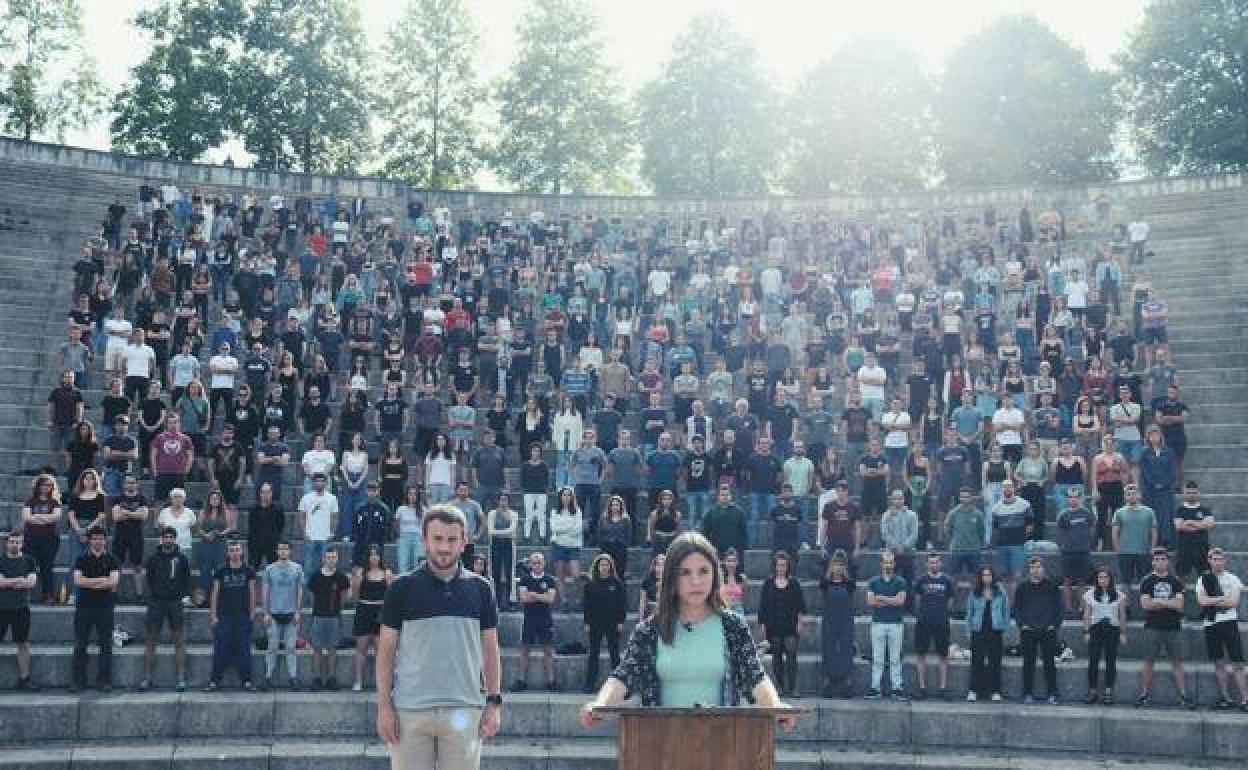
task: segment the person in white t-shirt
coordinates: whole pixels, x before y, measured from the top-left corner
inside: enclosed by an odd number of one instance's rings
[[[210,358],[208,367],[210,376],[209,383],[211,407],[214,413],[218,413],[218,401],[222,408],[227,408],[232,398],[237,375],[240,369],[239,361],[231,353],[231,347],[229,343],[223,342],[218,349],[218,353]]]
[[[114,376],[121,376],[124,360],[123,352],[131,337],[133,330],[133,325],[124,318],[124,308],[119,304],[113,308],[113,315],[104,321],[103,328],[107,340],[105,351],[105,369],[110,378]]]
[[[884,409],[885,399],[885,388],[887,381],[887,371],[878,364],[875,354],[870,352],[866,352],[863,359],[864,363],[856,372],[856,377],[863,406],[869,409],[873,419],[878,421]]]
[[[337,463],[335,453],[327,448],[325,437],[320,434],[313,436],[312,447],[305,452],[301,459],[301,469],[304,475],[303,486],[304,494],[312,492],[314,487],[313,480],[317,475],[324,475],[327,479]]]
[[[1077,318],[1081,318],[1088,305],[1089,286],[1078,270],[1074,270],[1065,286],[1065,294],[1067,301],[1067,306]]]
[[[1000,399],[1000,406],[994,413],[992,419],[992,426],[995,442],[1001,446],[1006,458],[1012,465],[1016,465],[1022,456],[1022,447],[1024,439],[1026,420],[1025,415],[1017,406],[1008,392],[1002,391]]]
[[[186,504],[186,492],[180,488],[175,488],[169,492],[169,506],[162,509],[157,518],[157,528],[171,527],[177,532],[176,539],[179,549],[189,556],[192,550],[193,540],[193,529],[197,520],[195,513]]]
[[[1144,260],[1144,255],[1150,228],[1147,222],[1135,220],[1127,225],[1127,232],[1129,243],[1129,252],[1130,262],[1134,264],[1142,264]]]
[[[125,374],[125,394],[134,404],[147,395],[148,384],[157,373],[156,358],[154,350],[146,344],[143,329],[134,329],[131,334],[130,342],[125,346],[122,352]]]
[[[1228,668],[1233,671],[1240,698],[1240,708],[1248,713],[1248,673],[1245,669],[1243,647],[1238,625],[1238,607],[1242,593],[1243,585],[1239,578],[1225,569],[1226,557],[1223,549],[1215,547],[1208,551],[1209,571],[1196,582],[1197,600],[1203,612],[1206,649],[1208,656],[1215,666],[1215,678],[1221,695],[1215,708],[1226,709],[1233,705],[1230,698]],[[1210,594],[1216,580],[1218,596]]]
[[[334,518],[339,512],[337,497],[326,490],[328,477],[324,474],[317,474],[313,479],[313,490],[302,496],[298,505],[298,509],[303,518],[304,535],[306,540],[303,565],[307,574],[312,574],[312,570],[319,569],[323,553],[327,548],[333,532]]]
[[[648,288],[650,292],[654,297],[659,298],[666,296],[670,288],[671,282],[671,275],[668,271],[660,269],[650,270],[648,277]]]

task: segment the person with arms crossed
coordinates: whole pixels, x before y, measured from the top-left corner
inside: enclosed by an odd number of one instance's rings
[[[924,700],[928,697],[927,680],[927,657],[929,650],[937,656],[940,687],[939,699],[948,701],[948,654],[950,638],[950,618],[956,587],[952,579],[943,573],[941,555],[930,552],[926,557],[926,573],[918,578],[914,583],[916,613],[915,648],[917,655],[918,690],[915,694],[916,699]]]
[[[461,565],[467,523],[459,509],[442,505],[429,507],[421,522],[427,560],[423,566],[391,583],[384,600],[376,666],[378,698],[377,731],[390,750],[392,770],[476,770],[480,765],[482,740],[495,736],[500,726],[502,701],[500,690],[501,665],[497,633],[498,615],[492,589],[486,580],[474,575]]]
[[[1215,668],[1215,674],[1220,696],[1214,707],[1220,710],[1231,709],[1233,705],[1230,699],[1228,669],[1233,671],[1240,698],[1240,709],[1248,713],[1248,674],[1245,670],[1243,648],[1238,625],[1238,607],[1244,586],[1238,577],[1226,570],[1226,553],[1220,548],[1212,548],[1208,554],[1210,569],[1197,583],[1196,596],[1202,610],[1206,651]]]
[[[29,641],[30,623],[30,593],[37,584],[37,567],[34,559],[23,552],[23,533],[12,530],[5,535],[5,549],[0,559],[0,643],[11,631],[12,640],[15,645],[18,674],[17,691],[34,692],[39,689],[31,677],[31,654]]]
[[[156,648],[163,625],[168,625],[175,649],[175,666],[177,674],[176,692],[184,692],[186,688],[186,648],[184,628],[184,600],[191,594],[191,576],[189,559],[180,549],[177,543],[177,530],[169,526],[161,527],[158,547],[144,564],[144,572],[151,592],[145,617],[144,678],[137,687],[141,691],[149,691],[155,664]]]
[[[1185,601],[1185,585],[1169,572],[1169,557],[1165,547],[1154,547],[1151,554],[1152,572],[1145,577],[1139,586],[1140,603],[1145,613],[1144,634],[1145,645],[1141,679],[1141,691],[1135,703],[1136,708],[1151,706],[1151,692],[1155,660],[1164,653],[1170,656],[1175,687],[1181,705],[1193,710],[1197,707],[1195,700],[1188,697],[1186,693],[1181,639],[1182,619]]]

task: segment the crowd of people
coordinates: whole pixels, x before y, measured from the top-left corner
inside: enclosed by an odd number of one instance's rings
[[[117,200],[73,266],[74,298],[60,355],[64,377],[46,400],[51,466],[35,480],[0,562],[0,614],[18,642],[21,686],[30,689],[27,597],[75,604],[74,688],[85,687],[88,639],[100,642],[99,683],[108,688],[113,606],[120,597],[147,605],[147,690],[162,628],[172,630],[180,691],[185,687],[185,607],[205,607],[214,627],[213,690],[231,666],[250,690],[253,620],[266,630],[265,687],[273,686],[281,650],[291,686],[298,686],[296,649],[304,640],[316,655],[313,686],[334,689],[343,608],[354,603],[355,689],[363,688],[388,584],[423,563],[422,514],[431,505],[452,505],[467,521],[464,566],[490,579],[499,608],[524,613],[516,690],[526,688],[531,647],[542,647],[546,686],[553,688],[556,613],[580,612],[591,655],[585,688],[596,689],[601,644],[616,664],[627,616],[654,610],[667,546],[685,530],[699,530],[724,558],[723,600],[744,613],[749,582],[761,580],[757,620],[782,695],[797,693],[798,637],[817,615],[822,621],[820,695],[851,693],[857,593],[864,591],[871,624],[869,697],[900,696],[904,616],[916,617],[917,697],[947,695],[951,622],[964,616],[971,643],[971,699],[1000,700],[1004,634],[1019,628],[1024,699],[1032,700],[1035,662],[1041,661],[1048,700],[1057,701],[1055,662],[1065,617],[1082,618],[1090,655],[1088,701],[1112,702],[1116,659],[1131,612],[1143,612],[1146,669],[1137,705],[1149,704],[1152,660],[1168,658],[1185,705],[1180,629],[1192,575],[1224,706],[1231,706],[1230,671],[1248,705],[1236,611],[1241,589],[1212,540],[1216,520],[1183,470],[1188,410],[1168,344],[1166,298],[1130,273],[1148,254],[1147,222],[1116,223],[1104,198],[1082,208],[946,210],[849,215],[820,211],[636,219],[452,212],[413,201],[398,216],[359,200],[264,197],[147,184],[131,206]],[[808,608],[799,565],[818,561],[820,611]],[[747,550],[771,550],[768,576],[742,573]],[[55,569],[63,535],[72,568],[62,582]],[[634,547],[650,548],[649,564],[629,563]],[[928,687],[927,656],[938,662],[938,685]],[[599,549],[582,577],[583,549]],[[876,573],[865,550],[880,552]]]

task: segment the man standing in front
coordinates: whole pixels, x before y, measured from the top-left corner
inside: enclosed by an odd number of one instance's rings
[[[487,581],[463,568],[460,562],[466,540],[464,515],[451,506],[436,506],[427,510],[422,523],[427,559],[423,567],[397,579],[388,589],[383,606],[381,632],[377,650],[378,734],[390,749],[392,770],[478,770],[483,740],[495,736],[500,726],[502,698],[500,691],[501,665],[497,632],[498,615],[493,590]]]
[[[114,628],[114,611],[117,587],[120,579],[120,569],[117,561],[106,549],[106,532],[103,527],[95,526],[88,531],[88,550],[79,557],[73,569],[73,582],[78,591],[73,623],[75,640],[72,665],[71,692],[77,692],[86,687],[87,665],[87,648],[91,633],[95,634],[99,649],[97,680],[101,691],[111,692],[112,635]]]
[[[1058,628],[1061,624],[1061,598],[1057,585],[1047,578],[1042,560],[1037,556],[1030,556],[1027,561],[1028,578],[1019,585],[1014,596],[1015,618],[1019,626],[1023,660],[1023,701],[1030,704],[1033,700],[1033,686],[1036,657],[1038,651],[1044,670],[1048,702],[1053,705],[1058,703],[1057,684],[1057,674],[1055,660]]]
[[[926,558],[926,573],[915,581],[914,588],[916,599],[915,651],[918,656],[916,669],[918,677],[918,689],[914,696],[921,701],[927,698],[927,656],[930,651],[937,656],[939,676],[939,699],[948,701],[948,654],[950,639],[950,615],[955,594],[955,584],[942,570],[941,556],[930,552]]]
[[[895,560],[892,552],[885,550],[880,553],[880,574],[868,581],[866,602],[872,611],[871,634],[872,661],[871,672],[871,686],[865,698],[876,699],[881,698],[881,687],[884,667],[887,661],[891,681],[890,696],[906,701],[902,684],[901,651],[904,635],[903,615],[907,600],[907,582],[895,573]]]
[[[31,677],[31,653],[29,641],[31,616],[29,600],[30,592],[37,583],[37,568],[34,559],[23,552],[24,536],[21,531],[9,531],[5,537],[5,549],[0,559],[0,643],[11,632],[11,639],[15,646],[18,674],[17,691],[33,692],[39,689]]]
[[[1220,710],[1230,709],[1234,706],[1230,698],[1228,668],[1233,671],[1240,698],[1240,709],[1248,713],[1248,674],[1245,670],[1243,647],[1238,626],[1238,607],[1243,586],[1238,577],[1225,569],[1226,557],[1222,548],[1212,548],[1208,554],[1210,569],[1197,583],[1197,600],[1201,607],[1204,624],[1204,635],[1208,657],[1214,663],[1216,680],[1220,695],[1215,707]]]
[[[1151,706],[1151,689],[1154,673],[1154,661],[1165,653],[1171,661],[1174,684],[1181,705],[1194,710],[1197,702],[1186,695],[1182,643],[1182,620],[1185,602],[1185,585],[1170,573],[1168,551],[1163,547],[1153,547],[1151,555],[1152,571],[1141,583],[1139,589],[1140,602],[1145,614],[1144,632],[1145,642],[1141,675],[1141,691],[1135,703],[1136,708]]]

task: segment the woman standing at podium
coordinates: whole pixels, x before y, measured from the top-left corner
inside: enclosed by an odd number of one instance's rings
[[[654,615],[639,622],[628,643],[623,660],[600,689],[596,697],[581,708],[580,721],[588,729],[598,718],[595,709],[617,705],[633,694],[639,695],[643,707],[737,706],[746,701],[757,706],[786,708],[763,668],[746,619],[726,609],[720,594],[721,570],[714,547],[699,533],[686,533],[675,538],[668,550],[660,586],[658,605]],[[794,726],[792,715],[779,718],[786,731]]]

